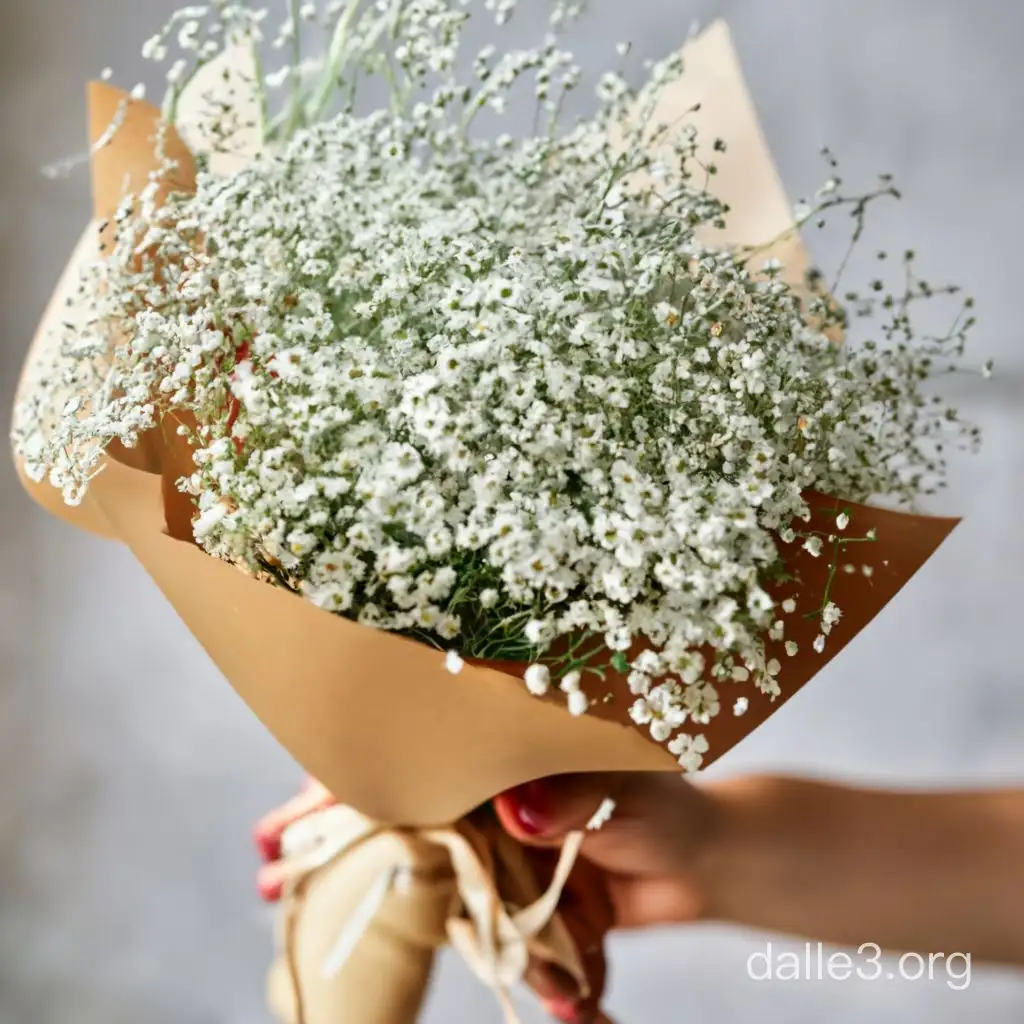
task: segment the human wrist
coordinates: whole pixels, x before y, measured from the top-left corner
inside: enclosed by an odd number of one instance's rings
[[[796,781],[766,775],[716,782],[705,787],[708,803],[707,824],[694,864],[694,881],[698,891],[701,920],[745,924],[756,922],[772,914],[771,904],[792,898],[806,867],[808,848],[799,838],[823,814],[813,790]]]

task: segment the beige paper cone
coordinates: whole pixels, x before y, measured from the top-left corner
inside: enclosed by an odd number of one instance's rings
[[[228,176],[244,169],[260,151],[263,112],[257,86],[258,75],[255,52],[252,43],[242,41],[228,46],[218,57],[202,66],[184,89],[178,103],[176,124],[182,140],[195,153],[202,153],[206,156],[210,173],[220,177]]]
[[[468,665],[457,677],[446,672],[440,652],[331,615],[282,590],[258,582],[165,533],[160,477],[111,459],[90,490],[90,507],[136,555],[235,689],[287,749],[341,800],[379,821],[410,826],[451,822],[498,792],[536,777],[575,771],[677,769],[673,758],[627,718],[630,697],[621,678],[609,682],[611,701],[576,719],[560,706],[530,696],[516,672]],[[873,576],[839,574],[832,594],[845,612],[821,657],[810,651],[816,628],[812,620],[791,616],[801,654],[791,659],[780,653],[782,698],[773,703],[747,686],[735,692],[750,698],[750,712],[737,719],[725,709],[706,731],[713,761],[760,724],[875,617],[931,555],[953,527],[955,520],[903,515],[822,498],[814,500],[818,525],[830,530],[840,507],[851,514],[850,534],[877,529],[878,543],[859,547],[856,558],[873,566]],[[789,227],[789,208],[761,134],[724,26],[718,23],[685,50],[692,73],[663,103],[681,114],[700,99],[704,132],[728,136],[731,150],[722,156],[719,196],[732,206],[730,243],[769,244]],[[157,166],[153,153],[159,112],[135,103],[132,132],[116,135],[97,169],[97,219],[102,219],[121,198],[112,182]],[[804,613],[814,612],[826,590],[826,564],[797,549],[786,554]],[[42,326],[35,345],[45,348],[53,320]],[[93,93],[107,103],[107,91]],[[800,249],[791,258],[799,266]]]
[[[773,257],[784,263],[783,277],[795,286],[801,283],[808,268],[807,254],[794,227],[793,208],[782,185],[745,82],[727,24],[719,19],[684,46],[684,76],[661,94],[648,121],[652,134],[661,126],[691,123],[698,129],[698,157],[704,164],[718,167],[711,190],[716,198],[730,207],[725,229],[703,226],[699,235],[705,244],[728,249],[764,248],[763,261]],[[726,152],[714,151],[716,137],[726,141]]]
[[[283,950],[268,977],[268,1003],[281,1024],[333,1024],[341,1019],[351,1024],[415,1024],[428,988],[436,951],[448,942],[447,927],[452,920],[466,921],[448,851],[427,834],[383,830],[304,878],[285,899],[282,933]],[[523,848],[494,823],[483,828],[464,822],[451,830],[470,839],[505,907],[525,908],[541,897],[541,887]],[[576,978],[583,992],[587,984],[580,959],[567,929],[556,915],[528,945],[531,953]],[[403,864],[407,871],[404,880],[391,886],[377,910],[347,954],[339,971],[330,970],[344,929],[359,918],[362,903],[396,864]]]
[[[447,942],[445,928],[455,897],[454,879],[444,850],[424,843],[410,844],[394,833],[383,833],[311,876],[295,894],[284,928],[285,951],[272,968],[268,985],[268,999],[272,1011],[283,1024],[335,1024],[342,1019],[357,1024],[415,1024],[430,981],[436,951]],[[392,889],[339,972],[327,977],[324,969],[343,929],[387,867],[403,856],[412,856],[415,865],[405,885]]]

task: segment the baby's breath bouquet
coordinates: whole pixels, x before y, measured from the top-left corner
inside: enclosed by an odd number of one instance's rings
[[[41,501],[129,544],[242,695],[292,752],[342,799],[372,818],[407,827],[449,822],[509,785],[572,769],[695,770],[750,732],[872,618],[940,544],[953,522],[872,507],[881,498],[909,507],[942,484],[946,448],[977,437],[934,393],[929,379],[957,367],[971,319],[967,301],[947,333],[927,337],[911,321],[919,302],[943,292],[918,278],[908,253],[896,291],[874,281],[865,298],[809,270],[797,229],[837,211],[851,213],[858,240],[870,205],[897,194],[887,178],[866,195],[847,194],[834,166],[817,197],[792,212],[778,186],[722,25],[651,68],[638,90],[619,71],[601,76],[591,114],[573,125],[565,112],[583,76],[560,41],[579,10],[555,1],[537,48],[502,52],[489,44],[467,61],[462,40],[484,12],[506,22],[513,0],[346,0],[325,5],[292,2],[279,32],[266,12],[226,1],[184,9],[145,48],[170,66],[164,109],[100,84],[92,92],[96,219],[40,333],[19,396],[13,435],[25,482]],[[522,93],[536,103],[533,131],[502,135],[498,115]],[[315,58],[305,52],[317,31],[326,33]]]

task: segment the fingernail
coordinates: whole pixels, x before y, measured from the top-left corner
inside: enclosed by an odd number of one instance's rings
[[[261,859],[267,863],[280,859],[282,851],[281,844],[281,835],[280,831],[269,832],[258,825],[253,831],[253,839]]]
[[[567,998],[556,998],[545,1001],[545,1008],[550,1015],[564,1024],[585,1024],[582,1008],[577,1001]]]
[[[269,903],[273,903],[278,902],[281,898],[283,888],[283,884],[282,880],[274,876],[269,876],[262,872],[257,879],[257,886],[260,898]]]
[[[543,834],[549,828],[550,806],[549,801],[550,793],[542,781],[533,781],[515,788],[507,794],[518,823],[527,834],[537,836]]]

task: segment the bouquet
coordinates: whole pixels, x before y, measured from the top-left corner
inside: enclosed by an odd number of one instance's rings
[[[829,154],[829,181],[794,211],[778,183],[724,25],[715,24],[632,88],[618,71],[599,79],[596,114],[571,125],[563,112],[582,76],[560,40],[579,9],[556,0],[540,46],[461,59],[464,31],[482,6],[503,24],[514,0],[354,0],[293,4],[276,36],[265,11],[219,0],[182,11],[147,44],[146,55],[171,63],[163,109],[101,81],[89,87],[94,216],[42,322],[19,389],[12,436],[21,478],[37,502],[78,525],[128,544],[237,691],[286,748],[344,803],[291,836],[294,873],[273,997],[282,1018],[316,1024],[346,1012],[361,1023],[414,1020],[437,946],[449,939],[504,999],[533,951],[579,973],[555,905],[581,838],[574,837],[545,893],[517,847],[466,816],[496,793],[534,778],[577,770],[694,771],[728,751],[820,670],[904,586],[956,524],[913,512],[918,499],[942,486],[945,451],[978,435],[932,391],[931,378],[958,368],[972,317],[967,299],[946,334],[929,336],[912,319],[921,301],[956,291],[920,281],[907,253],[899,287],[850,292],[811,269],[798,229],[833,212],[849,212],[859,241],[869,206],[898,194],[886,177],[868,194],[847,194]],[[518,89],[534,93],[536,126],[525,139],[486,130]],[[390,100],[366,111],[358,88],[384,81]],[[327,32],[323,56],[308,59],[303,47],[317,30]]]

